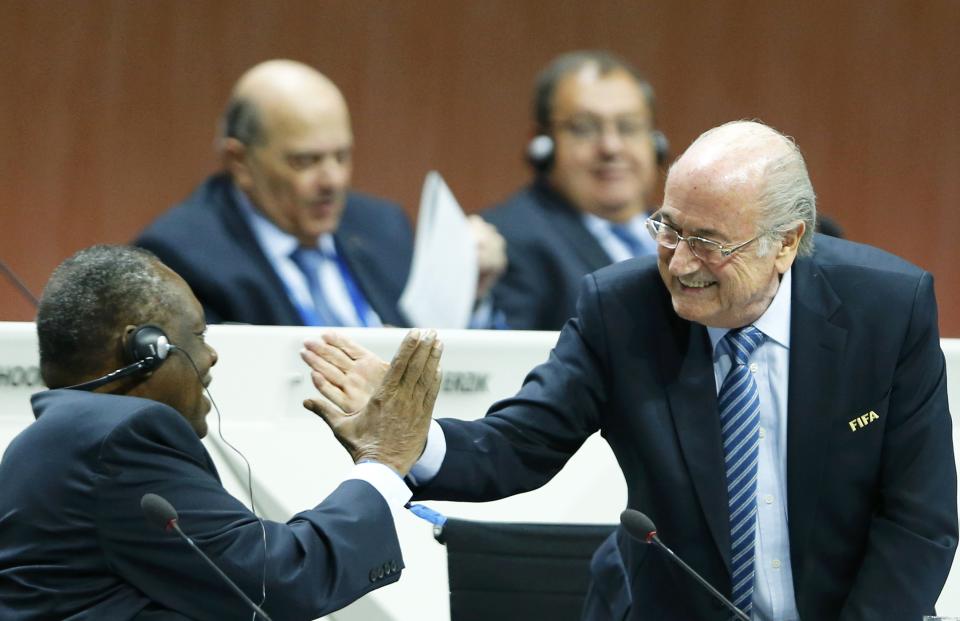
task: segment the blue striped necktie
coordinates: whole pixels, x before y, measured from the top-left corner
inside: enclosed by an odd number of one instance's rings
[[[306,325],[331,326],[341,326],[345,324],[339,317],[328,302],[324,294],[319,275],[319,271],[325,258],[319,249],[299,247],[289,256],[303,274],[306,280],[314,307],[309,318],[304,317]]]
[[[759,426],[760,416],[758,388],[748,365],[750,356],[764,340],[763,334],[752,325],[729,331],[725,338],[733,358],[733,365],[723,382],[718,397],[725,461],[730,517],[732,592],[732,600],[735,605],[749,615],[751,611],[754,582],[755,539],[757,504],[756,498],[759,446]]]

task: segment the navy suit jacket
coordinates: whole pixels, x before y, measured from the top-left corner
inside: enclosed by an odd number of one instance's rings
[[[140,234],[134,243],[155,253],[162,261],[185,279],[205,309],[207,321],[211,323],[234,322],[264,325],[302,325],[302,318],[287,294],[286,288],[268,260],[235,202],[230,175],[220,173],[209,178],[183,203],[164,214]],[[373,197],[350,192],[340,224],[334,236],[336,246],[370,305],[384,324],[405,327],[410,323],[397,306],[406,282],[412,257],[413,241],[409,222],[399,206]]]
[[[164,404],[133,397],[58,390],[39,393],[32,400],[37,420],[11,442],[0,465],[0,617],[6,621],[104,619],[116,620],[243,619],[252,615],[243,603],[181,539],[147,523],[139,503],[148,491],[166,497],[179,512],[180,526],[255,603],[260,601],[264,546],[259,521],[242,503],[224,490],[208,453],[183,416]],[[265,610],[276,620],[309,620],[338,609],[371,590],[397,580],[404,565],[388,505],[374,488],[364,481],[347,480],[315,508],[299,513],[285,524],[264,520],[267,550]]]
[[[786,452],[789,536],[796,603],[802,620],[903,621],[931,613],[950,569],[957,543],[957,485],[943,356],[938,337],[936,305],[931,275],[893,256],[869,247],[817,235],[815,256],[798,258],[793,267]],[[414,495],[420,498],[485,501],[533,489],[548,481],[591,434],[599,430],[611,446],[627,481],[628,506],[647,513],[659,527],[660,538],[722,592],[730,594],[729,527],[724,463],[711,344],[705,327],[678,318],[652,258],[625,261],[590,275],[584,281],[577,316],[565,326],[547,362],[533,370],[516,397],[499,402],[479,421],[440,420],[446,440],[446,456],[438,475]],[[632,620],[726,620],[729,615],[699,586],[656,549],[619,535],[633,602]],[[879,417],[863,427],[850,422],[872,411]]]
[[[559,330],[568,319],[575,314],[577,297],[581,280],[587,274],[610,264],[612,260],[585,226],[580,213],[542,181],[537,181],[508,198],[504,203],[482,213],[483,217],[495,226],[507,242],[508,269],[493,289],[494,304],[506,314],[507,325],[512,329]]]

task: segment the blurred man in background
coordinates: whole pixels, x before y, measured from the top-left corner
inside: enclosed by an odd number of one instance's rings
[[[658,168],[666,161],[668,145],[664,136],[655,129],[654,90],[627,61],[605,51],[582,51],[561,55],[545,68],[536,79],[533,110],[536,134],[529,146],[528,158],[535,172],[534,182],[483,215],[506,237],[509,262],[507,272],[495,288],[496,305],[505,312],[509,327],[516,329],[558,330],[573,313],[582,276],[616,261],[655,252],[656,246],[643,229],[658,178]]]
[[[163,215],[140,235],[135,244],[151,250],[188,282],[202,304],[209,322],[238,322],[254,324],[348,326],[410,325],[397,303],[408,278],[413,246],[409,222],[398,205],[350,191],[353,141],[349,111],[341,92],[330,80],[309,66],[289,60],[270,60],[251,68],[236,84],[223,119],[222,155],[225,170],[207,179],[184,203]],[[471,221],[478,252],[477,300],[482,301],[505,267],[504,243],[493,227],[474,216]],[[488,327],[490,312],[477,319],[477,327]]]

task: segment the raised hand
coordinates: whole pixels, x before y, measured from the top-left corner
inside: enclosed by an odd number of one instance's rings
[[[439,364],[443,348],[433,330],[427,331],[411,330],[404,339],[381,381],[368,400],[359,409],[347,411],[322,399],[306,399],[302,405],[324,419],[340,442],[356,462],[368,460],[386,464],[404,477],[420,455],[425,444],[433,408],[441,383]],[[367,379],[354,381],[349,371],[343,372],[345,391],[340,387],[331,388],[325,376],[311,364],[313,381],[319,390],[335,394],[338,389],[346,401],[352,401],[345,396],[352,390],[353,399],[361,400]],[[323,365],[329,364],[324,358],[310,351]],[[361,354],[357,359],[364,358],[371,369],[376,367]],[[355,353],[367,352],[361,348],[349,350]],[[348,349],[339,349],[348,359]]]
[[[345,412],[355,412],[364,407],[385,376],[390,365],[373,353],[340,334],[331,332],[323,334],[320,341],[307,340],[304,344],[305,349],[301,351],[301,357],[313,372],[312,377],[315,386],[321,394]]]

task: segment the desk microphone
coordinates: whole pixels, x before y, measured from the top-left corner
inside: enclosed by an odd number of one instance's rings
[[[36,309],[39,305],[39,301],[25,284],[1,258],[0,260],[0,272],[3,272],[9,280],[30,303]]]
[[[626,509],[621,513],[620,520],[621,524],[629,535],[638,541],[648,544],[653,543],[662,550],[675,562],[694,578],[715,597],[719,600],[742,621],[750,621],[750,617],[738,608],[701,576],[681,559],[658,538],[656,526],[650,518],[641,512],[631,509]]]
[[[180,528],[178,522],[178,514],[174,507],[164,498],[156,494],[148,493],[141,498],[141,508],[149,523],[167,531],[173,530],[199,555],[203,558],[206,562],[237,595],[241,597],[248,606],[267,621],[272,621],[270,617],[243,592]]]

